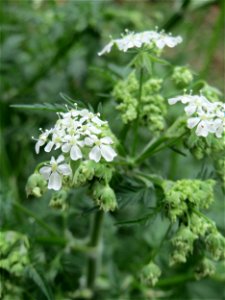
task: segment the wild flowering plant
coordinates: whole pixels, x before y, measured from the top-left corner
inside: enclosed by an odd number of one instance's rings
[[[110,53],[114,47],[132,57],[126,76],[117,80],[111,91],[111,99],[116,102],[116,109],[120,113],[122,128],[121,133],[115,136],[108,122],[102,119],[99,113],[95,113],[87,109],[81,109],[77,104],[72,104],[63,112],[58,112],[56,124],[51,128],[42,131],[35,144],[35,150],[38,155],[41,150],[50,154],[50,161],[41,163],[37,167],[35,173],[29,178],[26,189],[28,195],[40,197],[48,190],[55,190],[50,202],[50,206],[66,209],[68,192],[83,186],[87,187],[87,194],[94,200],[96,212],[93,222],[89,241],[84,243],[89,250],[86,279],[85,286],[94,294],[100,252],[91,252],[99,247],[100,229],[103,222],[103,212],[120,210],[116,198],[121,198],[121,188],[126,182],[125,195],[133,184],[137,187],[140,183],[147,189],[152,186],[155,192],[155,200],[150,200],[154,211],[148,215],[150,220],[157,215],[167,219],[169,225],[165,235],[160,242],[160,247],[153,249],[149,260],[143,259],[143,268],[137,271],[131,281],[141,281],[145,285],[155,285],[168,267],[185,263],[195,254],[200,258],[193,263],[190,271],[196,279],[214,275],[217,261],[225,260],[225,239],[218,230],[215,223],[202,212],[209,209],[214,200],[214,188],[223,185],[224,175],[223,171],[224,161],[222,154],[224,150],[225,106],[220,97],[207,83],[195,81],[193,73],[187,66],[174,66],[168,61],[160,58],[165,47],[173,48],[182,42],[182,38],[173,36],[164,32],[148,31],[137,33],[127,31],[118,39],[113,39],[99,52],[99,56]],[[177,155],[188,150],[195,158],[200,159],[210,155],[215,169],[213,177],[174,180],[159,173],[151,173],[152,157],[166,149],[173,149]],[[172,108],[167,104],[174,105],[180,102],[185,105],[184,111],[171,122]],[[167,252],[166,263],[160,260],[160,252],[166,242]],[[169,95],[168,84],[173,87],[174,95]]]

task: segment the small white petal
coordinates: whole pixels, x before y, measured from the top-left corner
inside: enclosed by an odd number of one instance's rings
[[[190,115],[194,114],[194,113],[196,110],[196,106],[191,103],[185,107],[185,110],[186,114],[190,116]]]
[[[57,159],[56,161],[58,164],[62,162],[63,160],[64,162],[64,158],[65,159],[63,155],[60,155]]]
[[[101,143],[106,144],[112,144],[113,142],[111,138],[109,137],[104,137],[100,139]]]
[[[174,97],[176,98],[172,98],[168,99],[168,103],[171,105],[173,105],[177,103],[179,100],[180,102],[180,97]]]
[[[71,175],[72,173],[72,171],[69,165],[67,164],[62,164],[60,165],[59,165],[57,169],[59,172],[60,173],[66,176]]]
[[[81,151],[77,145],[74,145],[71,147],[70,154],[71,159],[75,161],[81,158],[82,158],[82,154]]]
[[[101,152],[99,147],[98,146],[94,146],[96,147],[93,147],[89,154],[89,156],[90,160],[94,160],[95,162],[99,162],[101,158]]]
[[[51,141],[50,140],[46,146],[45,145],[44,151],[46,152],[50,152],[51,151],[54,144],[55,143]]]
[[[54,157],[52,155],[50,162],[51,166],[53,163],[56,163],[56,161]]]
[[[103,51],[101,51],[97,54],[100,56],[104,54],[105,53],[109,53],[110,52],[113,45],[114,44],[112,40],[111,42],[106,45],[102,50]]]
[[[209,132],[207,126],[207,124],[203,121],[201,121],[198,125],[196,131],[196,135],[199,136],[207,137],[207,136]]]
[[[200,119],[201,118],[195,117],[193,118],[188,119],[187,124],[188,128],[192,129],[194,127],[199,123]]]
[[[44,145],[45,142],[41,140],[37,140],[39,141],[35,144],[35,150],[36,154],[39,154],[40,150],[40,148],[43,144]]]
[[[71,147],[72,146],[68,143],[67,143],[63,145],[61,149],[62,149],[62,152],[67,153],[70,151]]]
[[[113,148],[107,145],[108,146],[104,145],[101,145],[101,153],[105,160],[110,162],[111,161],[112,161],[117,154],[116,153]]]
[[[62,179],[60,175],[59,176],[58,172],[54,172],[50,175],[48,185],[49,190],[50,189],[56,190],[56,191],[60,190],[60,189],[62,185]]]
[[[41,168],[40,169],[39,171],[42,176],[43,174],[43,177],[47,180],[49,178],[51,171],[51,167],[49,166],[45,166]]]
[[[94,142],[94,140],[90,137],[86,137],[84,140],[85,145],[90,146],[92,146]]]
[[[162,39],[159,39],[155,41],[156,45],[159,49],[163,49],[165,45],[165,40],[161,38]]]

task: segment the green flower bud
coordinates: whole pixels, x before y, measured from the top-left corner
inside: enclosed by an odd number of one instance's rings
[[[89,181],[93,179],[95,172],[96,163],[95,162],[91,160],[86,160],[88,161],[82,161],[79,166],[75,172],[73,180],[73,184],[78,187],[79,186],[81,186],[85,184]]]
[[[142,108],[140,111],[140,118],[143,125],[148,127],[151,133],[155,135],[157,135],[163,130],[164,130],[165,125],[164,114],[165,116],[167,110],[165,102],[165,100],[162,96],[158,94],[153,94],[155,95],[146,95],[142,97]]]
[[[190,228],[183,225],[181,225],[179,229],[175,235],[172,239],[171,242],[174,247],[174,251],[171,257],[170,261],[170,265],[173,265],[177,263],[181,263],[186,262],[186,258],[188,254],[192,253],[193,249],[193,245],[194,241],[199,237],[191,231]]]
[[[21,276],[23,273],[25,267],[30,263],[28,253],[29,243],[27,237],[17,232],[11,231],[1,232],[0,247],[1,256],[0,261],[0,269],[3,269],[16,276]]]
[[[201,278],[208,277],[212,276],[215,272],[215,264],[210,260],[206,258],[204,258],[197,266],[195,269],[195,276],[197,280],[200,280]]]
[[[184,139],[184,144],[197,159],[202,159],[205,155],[212,157],[219,156],[223,155],[223,154],[225,150],[225,145],[224,141],[225,135],[221,138],[219,139],[215,136],[214,135],[210,135],[206,138],[201,137],[197,137],[195,133],[191,133],[185,141]]]
[[[105,181],[106,183],[110,182],[111,179],[113,174],[113,169],[114,171],[113,167],[108,165],[96,163],[95,170],[95,177],[96,177],[101,180]]]
[[[66,201],[68,196],[68,191],[64,189],[59,190],[61,191],[55,192],[52,195],[52,196],[50,200],[49,206],[53,208],[60,209],[63,211],[68,207],[68,205]]]
[[[134,120],[137,118],[137,100],[129,95],[128,97],[124,97],[124,102],[119,104],[116,108],[120,111],[121,111],[122,115],[122,119],[125,124]]]
[[[192,180],[186,179],[188,180],[179,180],[175,182],[169,181],[164,181],[162,186],[164,191],[165,197],[164,204],[165,202],[165,208],[172,222],[176,221],[176,217],[181,217],[188,209],[189,206],[194,206],[197,208],[208,208],[214,200],[214,196],[213,189],[215,184],[215,180],[204,180],[206,181],[198,180]]]
[[[186,67],[184,66],[178,66],[174,68],[172,76],[172,80],[174,83],[178,88],[184,88],[186,87],[192,82],[193,78],[192,72]]]
[[[152,78],[150,79],[144,83],[142,92],[144,96],[147,95],[145,96],[159,92],[162,87],[163,80],[158,78]]]
[[[145,284],[149,284],[149,285],[153,286],[157,283],[159,278],[161,275],[161,271],[159,267],[153,262],[151,262],[142,269],[140,277],[141,277],[141,281]]]
[[[225,258],[225,238],[217,231],[213,231],[207,236],[205,241],[207,250],[209,251],[215,260],[221,260]]]
[[[41,197],[47,190],[47,182],[43,177],[42,175],[38,173],[33,173],[28,179],[26,186],[26,191],[27,197],[31,195],[37,197]]]
[[[93,197],[97,204],[98,206],[99,204],[100,208],[106,212],[110,211],[114,211],[117,207],[117,203],[115,194],[113,190],[108,184],[104,185],[104,184],[100,182],[96,182],[93,186]]]
[[[199,236],[203,237],[205,236],[207,232],[212,231],[214,228],[211,223],[210,223],[205,219],[202,217],[201,217],[194,213],[192,213],[190,217],[190,228],[192,232]]]
[[[165,194],[165,198],[164,202],[166,211],[168,215],[172,222],[175,222],[177,218],[177,217],[181,217],[187,210],[187,204],[185,201],[185,197],[179,189],[176,189],[176,188],[171,181],[164,181],[162,186]]]

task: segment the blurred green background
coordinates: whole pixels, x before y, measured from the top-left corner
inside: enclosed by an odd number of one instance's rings
[[[52,211],[48,206],[48,196],[38,200],[27,199],[25,193],[26,181],[38,162],[45,160],[46,156],[42,154],[37,157],[34,152],[34,143],[30,136],[38,136],[38,128],[49,126],[55,118],[55,113],[16,109],[9,106],[13,104],[52,103],[63,103],[60,93],[66,94],[74,99],[81,99],[97,108],[100,101],[104,106],[106,118],[110,121],[115,132],[116,126],[107,94],[111,92],[115,80],[123,75],[127,57],[115,52],[109,57],[98,57],[97,53],[108,41],[110,34],[115,38],[126,29],[138,31],[154,29],[156,26],[183,37],[183,43],[175,49],[166,51],[165,56],[175,64],[188,66],[212,85],[224,91],[224,1],[206,0],[122,1],[30,0],[2,0],[0,16],[1,24],[1,96],[0,103],[1,133],[0,137],[1,165],[0,169],[1,179],[1,213],[0,222],[2,229],[17,230],[28,235],[32,245],[32,259],[34,264],[40,266],[40,272],[46,272],[47,279],[56,299],[66,299],[65,292],[74,290],[78,287],[82,268],[83,254],[72,254],[65,251],[63,241],[60,237],[66,234],[67,227],[79,237],[83,237],[88,229],[88,213],[80,216],[80,212],[90,205],[87,198],[80,202],[82,191],[70,196],[73,208],[68,214]],[[103,291],[98,299],[139,299],[135,292],[138,287],[132,287],[132,291],[126,291],[129,281],[129,272],[133,273],[141,260],[139,253],[141,247],[141,256],[145,256],[152,245],[150,239],[157,240],[164,228],[159,219],[154,225],[159,229],[157,234],[150,226],[143,232],[142,226],[116,228],[113,224],[115,219],[127,219],[133,212],[131,207],[107,219],[105,242],[107,250],[105,259],[110,266],[99,283]],[[146,299],[156,299],[162,297],[166,299],[222,299],[223,288],[221,283],[206,280],[202,282],[176,284],[159,291],[149,290]],[[41,292],[30,283],[27,287],[27,299],[45,299]],[[58,241],[45,238],[47,234],[41,220],[55,228],[59,237]],[[189,167],[196,176],[200,165],[192,159]],[[220,229],[224,227],[223,218],[220,214],[216,220]],[[180,178],[179,167],[173,169],[173,178]],[[132,264],[127,257],[127,244],[131,250]],[[216,217],[219,210],[224,207],[220,203],[212,215]],[[117,269],[110,263],[111,259],[116,261]],[[110,246],[113,242],[116,246],[110,252]],[[169,155],[167,164],[173,163]],[[181,268],[180,272],[185,274],[186,270]],[[136,238],[135,243],[132,237],[135,233]],[[127,243],[121,242],[125,236]]]

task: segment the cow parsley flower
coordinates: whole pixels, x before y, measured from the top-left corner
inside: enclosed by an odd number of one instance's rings
[[[187,116],[189,117],[187,123],[187,127],[191,129],[196,127],[196,135],[198,136],[207,137],[209,133],[213,133],[216,137],[221,138],[225,128],[225,104],[220,102],[210,102],[205,96],[201,95],[184,95],[182,96],[176,96],[178,97],[168,99],[169,104],[172,105],[180,102],[186,105],[184,110],[185,110]]]
[[[89,156],[90,160],[94,160],[95,162],[99,162],[102,156],[106,161],[108,161],[109,162],[113,160],[116,155],[117,155],[113,148],[110,146],[113,142],[111,138],[109,137],[97,138],[96,136],[92,135],[92,136],[85,138],[85,144],[89,146],[93,146],[93,147],[89,153]]]
[[[62,154],[69,153],[70,160],[89,159],[99,162],[101,157],[108,162],[113,160],[117,154],[112,147],[113,141],[108,135],[110,133],[107,122],[100,119],[100,114],[95,114],[86,109],[79,110],[77,109],[72,109],[65,113],[58,113],[58,119],[54,127],[49,130],[42,132],[35,146],[36,153],[38,154],[40,150],[40,147],[45,145],[44,150],[46,152],[51,152],[55,150],[61,150]],[[91,151],[89,147],[95,145]]]
[[[143,46],[150,46],[150,47],[154,46],[159,49],[163,49],[166,45],[167,46],[171,48],[175,47],[176,45],[182,42],[182,38],[180,36],[174,37],[170,34],[166,34],[165,32],[161,31],[162,32],[152,31],[145,31],[140,33],[130,32],[126,30],[124,35],[119,39],[113,39],[97,54],[100,56],[106,53],[109,53],[114,45],[121,51],[126,52],[130,49],[133,48],[140,48]]]
[[[64,162],[64,157],[65,156],[61,155],[57,158],[57,160],[53,157],[51,158],[50,163],[49,165],[42,167],[39,171],[48,182],[48,189],[52,189],[57,191],[60,190],[60,189],[62,185],[62,177],[65,176],[70,176],[72,173],[72,171],[69,165],[64,163],[62,164],[63,160]]]

